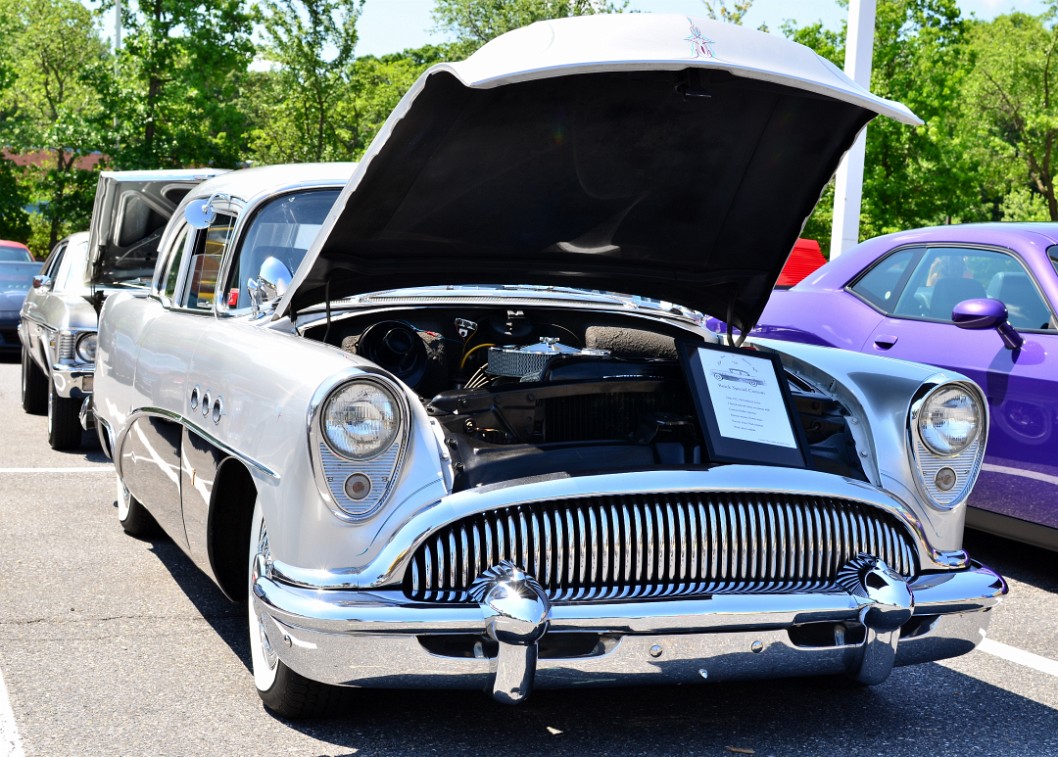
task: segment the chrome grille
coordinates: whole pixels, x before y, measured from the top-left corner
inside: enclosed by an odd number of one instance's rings
[[[75,339],[76,335],[68,332],[60,332],[57,334],[56,347],[56,358],[61,361],[71,361],[74,357]]]
[[[459,603],[468,601],[467,589],[480,573],[503,560],[512,561],[537,578],[553,601],[599,601],[645,597],[662,598],[722,593],[818,591],[834,589],[837,572],[846,561],[863,551],[879,557],[905,577],[915,574],[916,564],[911,536],[896,518],[868,506],[835,498],[712,492],[683,494],[599,496],[517,506],[485,512],[456,521],[429,536],[413,556],[404,581],[404,593],[415,601]]]

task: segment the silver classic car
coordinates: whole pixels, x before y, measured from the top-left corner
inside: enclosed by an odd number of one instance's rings
[[[965,654],[979,642],[1006,584],[961,549],[966,497],[980,468],[989,415],[981,391],[958,372],[804,345],[719,337],[702,328],[707,314],[749,331],[821,190],[856,135],[876,113],[918,124],[908,109],[862,90],[810,50],[769,34],[677,16],[620,15],[543,22],[499,37],[462,63],[438,65],[425,73],[397,107],[345,187],[303,255],[301,196],[265,180],[246,182],[263,193],[248,200],[238,172],[196,190],[168,229],[149,298],[112,297],[102,310],[96,383],[99,431],[118,468],[119,519],[136,534],[157,522],[231,598],[246,601],[254,683],[266,706],[286,716],[307,716],[337,707],[348,687],[480,688],[502,702],[520,702],[536,687],[696,682],[832,674],[878,685],[895,667]],[[260,207],[224,221],[228,204]],[[208,268],[217,285],[197,285]]]
[[[112,292],[144,287],[153,273],[159,237],[178,203],[192,186],[223,171],[214,169],[182,169],[149,171],[105,171],[100,174],[89,231],[75,234],[60,241],[53,249],[21,307],[18,334],[22,349],[21,402],[26,413],[48,413],[48,440],[53,449],[66,450],[80,446],[84,429],[91,425],[92,417],[84,406],[92,391],[96,343],[97,313],[104,299]]]

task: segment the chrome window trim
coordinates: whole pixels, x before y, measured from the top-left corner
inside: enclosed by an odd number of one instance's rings
[[[258,198],[254,201],[241,204],[232,237],[233,243],[225,254],[218,272],[218,287],[222,281],[227,288],[234,282],[229,281],[233,261],[242,255],[242,246],[246,230],[252,223],[260,211],[267,206],[292,194],[322,191],[337,191],[339,197],[344,184],[333,185],[328,183],[307,183],[303,185],[289,187],[277,193]],[[228,308],[226,298],[217,310],[218,315],[229,317],[239,317],[251,314],[251,307]],[[291,271],[292,277],[297,271]]]

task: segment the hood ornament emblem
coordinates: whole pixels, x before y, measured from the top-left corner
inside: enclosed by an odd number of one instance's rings
[[[692,57],[696,59],[703,58],[710,59],[716,57],[710,46],[716,42],[706,37],[690,18],[688,18],[691,35],[683,40],[691,43]]]

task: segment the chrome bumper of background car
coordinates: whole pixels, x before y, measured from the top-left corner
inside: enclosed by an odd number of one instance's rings
[[[923,576],[909,583],[882,580],[885,566],[861,555],[843,580],[844,593],[725,595],[670,601],[552,605],[515,566],[498,566],[482,577],[476,606],[411,604],[397,592],[320,591],[281,584],[267,577],[263,566],[253,587],[253,601],[271,645],[289,667],[311,679],[338,685],[387,688],[484,688],[500,701],[519,702],[535,687],[676,683],[844,673],[866,683],[879,683],[897,666],[947,658],[969,652],[983,639],[989,618],[987,611],[1008,591],[998,574],[976,563],[964,570]]]
[[[51,366],[51,377],[56,392],[60,397],[81,399],[92,393],[94,381],[94,368],[87,368],[82,367],[74,368],[60,364]]]

